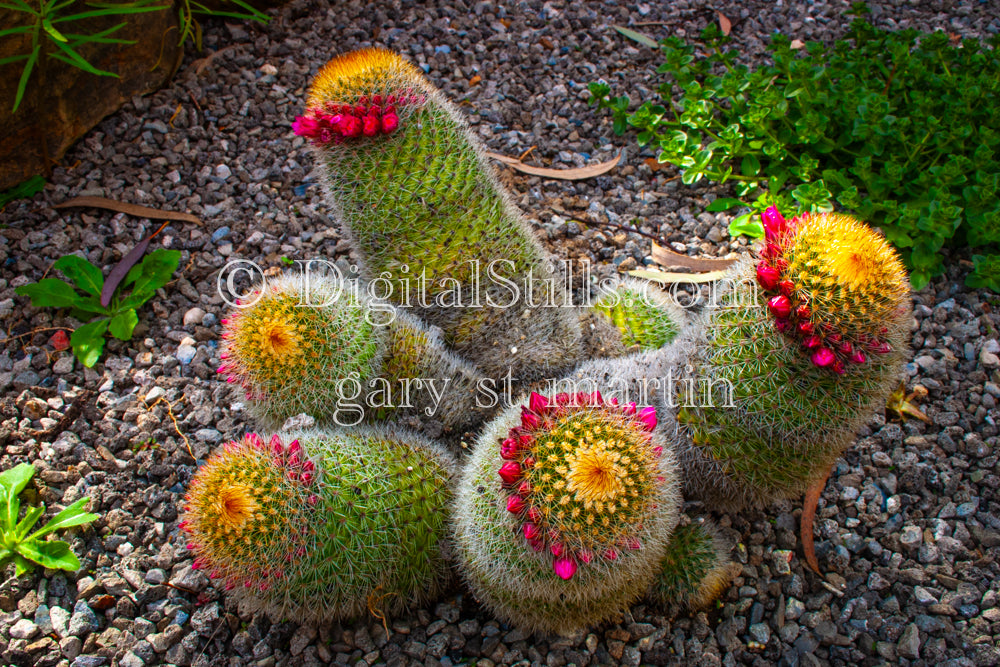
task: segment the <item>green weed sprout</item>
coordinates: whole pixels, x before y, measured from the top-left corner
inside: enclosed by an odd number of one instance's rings
[[[45,512],[45,506],[29,506],[19,521],[20,503],[18,496],[34,475],[35,469],[31,464],[20,464],[0,474],[0,568],[13,561],[15,565],[15,575],[19,576],[32,570],[36,564],[51,569],[77,571],[81,564],[67,542],[59,540],[45,540],[46,536],[60,530],[89,523],[98,518],[96,514],[88,513],[83,509],[89,499],[81,498],[61,511],[39,529],[29,534],[31,529]]]

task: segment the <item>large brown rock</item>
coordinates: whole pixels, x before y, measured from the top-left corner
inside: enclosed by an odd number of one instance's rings
[[[172,8],[125,17],[107,16],[56,25],[67,33],[93,34],[127,20],[127,24],[112,36],[136,41],[132,44],[90,44],[80,47],[79,53],[96,67],[117,74],[119,78],[93,75],[45,55],[56,48],[42,35],[42,54],[32,73],[20,106],[15,113],[12,108],[24,61],[0,66],[0,190],[8,188],[35,174],[47,175],[69,147],[105,117],[119,109],[131,97],[152,92],[169,81],[179,64],[184,51],[178,45],[177,14]],[[30,52],[31,39],[30,34],[0,38],[0,58]],[[24,14],[0,9],[0,26],[11,27],[25,23]],[[71,14],[87,8],[82,1],[68,8]]]

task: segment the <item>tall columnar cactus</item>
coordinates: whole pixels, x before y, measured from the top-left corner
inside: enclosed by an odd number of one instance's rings
[[[547,398],[534,392],[524,407],[516,406],[497,417],[481,435],[459,483],[454,510],[454,533],[460,568],[476,595],[500,617],[529,629],[567,633],[619,614],[648,588],[663,556],[666,543],[678,517],[678,481],[673,457],[657,433],[654,409],[605,402],[600,394],[560,394]]]
[[[739,569],[730,559],[728,546],[713,524],[706,519],[678,526],[673,532],[661,564],[661,569],[650,590],[650,598],[663,605],[693,611],[707,610],[731,584]]]
[[[371,608],[388,614],[411,604],[431,599],[449,578],[442,547],[447,531],[445,516],[450,500],[453,463],[447,453],[417,436],[384,430],[355,429],[348,431],[309,431],[268,440],[252,434],[222,447],[197,473],[189,486],[182,528],[188,532],[197,568],[203,569],[250,610],[265,610],[272,618],[322,621],[354,615]]]
[[[363,291],[345,283],[303,274],[289,274],[260,287],[251,300],[226,318],[220,372],[243,387],[250,411],[265,428],[278,429],[289,417],[305,412],[321,422],[344,425],[414,414],[440,421],[445,427],[461,429],[484,419],[475,402],[475,390],[480,377],[476,370],[447,350],[427,328],[398,309],[393,312],[372,308]]]
[[[681,452],[688,489],[722,507],[756,506],[801,492],[812,480],[821,475],[848,444],[863,421],[882,406],[901,373],[911,317],[907,276],[895,251],[879,234],[847,215],[809,214],[786,222],[773,207],[763,215],[768,239],[757,260],[740,262],[729,275],[733,288],[702,315],[700,336],[693,341],[693,382],[680,384],[678,417],[692,441]]]
[[[386,297],[443,330],[445,343],[494,378],[506,375],[509,367],[517,380],[550,376],[571,366],[580,355],[578,317],[547,256],[493,174],[480,145],[454,107],[425,78],[418,69],[395,54],[381,49],[364,49],[334,58],[316,75],[310,90],[305,115],[295,120],[295,132],[310,139],[325,175],[329,198],[344,229],[364,259],[364,269],[371,278],[387,278],[393,292]]]
[[[684,311],[661,290],[653,288],[649,283],[631,278],[619,280],[601,293],[590,309],[594,316],[590,321],[589,338],[594,339],[591,344],[592,352],[601,356],[619,356],[629,352],[657,350],[673,340],[686,322]]]

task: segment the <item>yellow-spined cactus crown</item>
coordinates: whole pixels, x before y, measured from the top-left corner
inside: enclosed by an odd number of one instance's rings
[[[795,285],[796,291],[811,308],[811,322],[817,325],[826,323],[845,336],[879,335],[879,329],[892,319],[909,292],[907,273],[898,254],[883,236],[851,216],[834,213],[803,215],[785,254],[788,264],[785,274]]]
[[[368,104],[371,97],[377,93],[386,97],[403,92],[408,88],[423,87],[424,77],[416,67],[395,53],[381,48],[366,48],[338,56],[330,60],[316,75],[308,95],[307,108],[322,108],[328,103]],[[368,98],[363,102],[359,99],[363,96]]]
[[[756,277],[767,298],[767,306],[775,318],[775,326],[779,331],[799,340],[815,365],[843,374],[850,364],[865,364],[871,353],[883,354],[893,351],[889,341],[905,326],[909,310],[906,301],[909,292],[907,275],[897,253],[881,235],[851,216],[833,213],[806,214],[788,221],[772,206],[762,215],[766,238],[756,269]]]
[[[287,574],[281,565],[312,538],[312,508],[316,499],[313,488],[317,473],[312,463],[304,459],[297,441],[286,447],[276,439],[268,444],[254,433],[238,441],[228,443],[201,468],[189,487],[182,528],[189,533],[190,547],[199,553],[194,566],[208,571],[211,576],[223,579],[230,588],[238,585],[263,591]]]

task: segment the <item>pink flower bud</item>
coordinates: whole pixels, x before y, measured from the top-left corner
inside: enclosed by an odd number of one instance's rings
[[[776,289],[780,279],[780,271],[775,267],[771,266],[764,262],[760,262],[757,267],[756,276],[759,284],[766,290],[771,290]]]
[[[522,524],[522,530],[525,538],[529,541],[534,541],[539,539],[541,533],[537,525],[530,522]]]
[[[538,414],[543,414],[548,407],[549,401],[546,397],[536,392],[532,392],[529,397],[529,404],[528,406],[531,411]]]
[[[362,120],[363,129],[362,129],[364,136],[369,137],[376,136],[380,131],[380,121],[378,117],[373,115],[365,115]]]
[[[593,559],[593,554],[589,550],[583,549],[577,553],[579,560],[586,564],[591,562]]]
[[[797,326],[798,331],[802,334],[808,335],[814,333],[814,327],[812,323],[808,321],[800,321]]]
[[[531,507],[528,511],[527,515],[530,520],[536,524],[540,523],[542,519],[541,513],[539,509],[535,507]]]
[[[642,409],[638,415],[638,420],[643,423],[647,431],[652,431],[656,428],[657,422],[657,418],[655,408],[651,406]]]
[[[533,468],[536,463],[535,459],[531,456],[527,456],[523,462],[523,466],[527,469]]]
[[[499,474],[505,485],[513,485],[521,475],[521,468],[515,461],[508,461],[503,464],[499,470]]]
[[[637,407],[635,402],[630,402],[622,408],[622,414],[629,416],[634,416],[637,412]]]
[[[569,405],[572,399],[571,396],[567,393],[558,393],[554,398],[556,404],[560,406],[564,406]]]
[[[526,508],[526,501],[520,496],[516,495],[508,496],[506,505],[507,511],[515,514],[519,514]]]
[[[662,456],[663,448],[662,446],[656,446],[651,449],[652,453],[655,458],[659,458]]]
[[[777,295],[768,300],[767,305],[770,311],[775,317],[782,318],[786,318],[790,315],[792,308],[790,300],[786,295]]]
[[[393,112],[386,112],[381,118],[381,124],[382,132],[386,134],[391,134],[398,128],[399,122],[398,116]]]
[[[517,492],[519,496],[523,497],[527,497],[532,493],[533,489],[531,482],[527,480],[523,480],[518,486]]]
[[[510,460],[515,459],[519,451],[518,442],[512,438],[504,439],[501,444],[500,454],[503,459]]]
[[[562,555],[564,551],[564,548],[562,544],[557,541],[550,546],[550,550],[553,556],[558,557]]]
[[[762,215],[762,221],[765,231],[765,238],[769,241],[775,240],[787,227],[787,221],[780,213],[776,207],[771,206],[766,209]]]
[[[842,360],[836,359],[832,365],[832,370],[839,375],[842,375],[846,373],[846,367]]]
[[[795,313],[798,318],[803,319],[809,319],[811,315],[811,310],[808,305],[802,304],[795,309]]]
[[[855,350],[850,356],[850,361],[854,363],[861,364],[866,362],[867,358],[863,351],[859,350]]]
[[[822,368],[829,366],[836,360],[834,353],[828,348],[824,347],[820,347],[812,353],[811,358],[812,363],[816,366]]]
[[[874,353],[879,354],[886,354],[892,351],[892,346],[887,342],[884,341],[880,342],[876,342],[869,346],[869,350]]]
[[[808,349],[812,349],[818,347],[822,344],[822,339],[817,335],[814,334],[809,336],[803,340],[803,346]]]
[[[568,580],[572,578],[577,569],[577,565],[574,559],[567,557],[561,557],[553,560],[553,569],[558,576],[564,580]]]
[[[603,554],[604,558],[609,561],[616,561],[619,555],[617,551],[613,549],[607,549]]]
[[[527,410],[527,408],[522,408],[521,421],[523,428],[530,430],[537,430],[541,423],[540,417],[538,415]]]
[[[794,283],[790,280],[783,280],[778,283],[778,288],[782,295],[786,296],[791,298],[795,291],[795,287]]]

